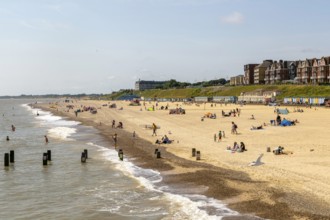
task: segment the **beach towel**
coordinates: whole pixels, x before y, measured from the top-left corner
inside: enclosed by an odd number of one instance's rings
[[[285,119],[283,120],[282,121],[280,125],[283,126],[291,126],[292,124],[292,122]]]

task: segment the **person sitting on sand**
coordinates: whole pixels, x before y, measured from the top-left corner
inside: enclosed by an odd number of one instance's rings
[[[123,129],[123,123],[121,122],[119,122],[117,128],[119,128]]]
[[[277,115],[276,119],[277,125],[280,125],[282,120],[280,115]]]
[[[255,120],[255,118],[253,114],[252,114],[250,119],[253,120]]]
[[[273,153],[276,155],[280,154],[284,154],[283,149],[285,148],[280,146],[276,149],[272,151],[274,152]]]
[[[233,151],[237,151],[239,148],[239,146],[237,142],[234,142],[234,144],[232,150]]]
[[[242,142],[240,142],[239,152],[243,152],[246,151],[245,144]]]
[[[166,134],[162,139],[162,143],[165,144],[170,144],[171,143],[171,139],[170,141],[169,139]]]

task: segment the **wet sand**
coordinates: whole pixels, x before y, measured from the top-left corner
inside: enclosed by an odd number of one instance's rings
[[[321,108],[315,109],[309,109],[303,108],[304,113],[293,113],[293,107],[289,107],[290,114],[283,116],[292,119],[298,119],[299,123],[295,126],[288,127],[270,126],[269,121],[275,118],[274,107],[262,106],[219,105],[211,107],[210,103],[205,105],[184,105],[180,103],[169,103],[170,108],[182,107],[186,109],[186,115],[169,115],[168,111],[156,109],[162,105],[168,104],[160,102],[158,107],[153,103],[146,103],[146,107],[155,106],[156,111],[146,111],[144,106],[128,106],[129,102],[116,102],[117,108],[113,109],[102,105],[110,103],[106,101],[96,101],[82,100],[71,103],[43,104],[38,106],[55,114],[71,118],[96,128],[113,144],[112,135],[118,133],[118,148],[123,149],[125,156],[134,159],[134,163],[142,167],[155,169],[161,172],[163,176],[163,184],[168,184],[184,190],[188,186],[207,196],[221,200],[230,208],[244,214],[239,217],[228,217],[224,219],[253,219],[250,215],[270,219],[330,219],[330,156],[330,145],[328,141],[327,127],[330,121],[329,110]],[[232,146],[234,141],[244,141],[247,151],[243,153],[232,153],[226,150],[228,144]],[[221,110],[228,111],[239,107],[241,111],[240,117],[221,117]],[[75,116],[74,111],[82,106],[94,106],[99,113],[82,112]],[[266,151],[267,146],[273,149],[280,145],[284,147],[285,155],[275,155]],[[155,144],[155,140],[160,138],[165,134],[174,141],[170,144]],[[226,137],[219,142],[214,142],[213,135],[218,133],[219,129],[225,131]],[[155,122],[161,128],[157,130],[158,137],[151,136],[152,130],[145,128]],[[110,127],[113,119],[124,123],[124,129],[116,129]],[[201,160],[197,161],[190,153],[193,147],[201,151]],[[217,114],[217,119],[205,118],[203,122],[200,117],[209,112]],[[238,125],[238,134],[230,134],[232,120]],[[252,125],[256,125],[267,123],[263,130],[249,130]],[[162,158],[157,160],[154,153],[155,148],[160,149]],[[256,160],[260,159],[258,166],[248,166],[251,162]],[[74,105],[74,110],[67,111],[67,104]],[[255,117],[254,121],[250,118],[252,113]],[[134,130],[137,137],[132,136]],[[118,109],[123,106],[123,110]]]

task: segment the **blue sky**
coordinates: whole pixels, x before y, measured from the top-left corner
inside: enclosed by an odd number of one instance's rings
[[[133,88],[135,80],[164,80],[175,79],[179,81],[194,82],[229,77],[243,73],[243,65],[249,63],[258,63],[265,59],[282,60],[295,60],[326,56],[330,56],[330,30],[329,26],[330,16],[330,1],[322,0],[157,0],[0,0],[0,95],[86,93],[109,93],[124,88]]]

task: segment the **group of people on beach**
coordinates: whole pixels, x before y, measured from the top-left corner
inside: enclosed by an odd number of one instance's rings
[[[244,143],[242,142],[240,142],[240,146],[237,142],[234,142],[233,147],[229,146],[227,146],[227,150],[229,150],[233,152],[243,152],[247,150]]]
[[[236,114],[239,118],[241,111],[241,110],[237,108],[235,109],[233,109],[228,112],[230,113],[225,113],[222,109],[222,115],[223,117],[227,117],[231,116],[236,117]]]
[[[221,138],[225,138],[225,131],[223,131],[219,130],[218,135],[216,134],[214,134],[214,142],[218,142],[217,141],[219,142],[223,139]]]
[[[172,140],[169,139],[167,135],[165,135],[160,139],[162,140],[158,140],[158,138],[155,143],[158,144],[168,144],[172,143]]]
[[[115,120],[112,120],[112,128],[118,128],[123,129],[123,124],[120,120],[120,123],[119,121],[117,127],[116,124],[115,126],[116,122]]]

